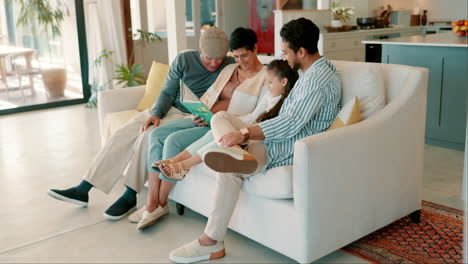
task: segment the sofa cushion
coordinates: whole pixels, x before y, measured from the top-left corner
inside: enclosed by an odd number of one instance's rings
[[[328,130],[331,130],[349,125],[356,123],[362,120],[360,110],[360,106],[359,101],[355,95],[350,101],[345,104],[338,114],[336,118]]]
[[[385,105],[385,97],[384,76],[379,66],[371,63],[360,63],[359,65],[343,64],[336,62],[335,65],[340,75],[343,82],[342,105],[352,99],[353,96],[357,96],[360,102],[361,113],[362,119],[366,119],[382,109]]]
[[[128,110],[124,111],[109,113],[105,116],[102,135],[102,142],[105,143],[110,136],[125,125],[134,117],[138,114],[142,114],[136,110]],[[162,125],[175,120],[181,119],[188,116],[189,114],[181,112],[181,111],[174,107],[171,107],[164,118],[161,121],[160,125]],[[148,118],[150,115],[149,109],[145,111]]]
[[[262,197],[273,199],[284,199],[293,198],[293,185],[292,166],[283,166],[270,169],[264,174],[260,172],[252,176],[245,179],[243,183],[243,190],[250,194]]]
[[[118,130],[124,126],[127,122],[138,114],[140,113],[140,112],[134,109],[135,110],[131,110],[109,113],[107,114],[104,120],[102,135],[101,139],[103,143],[107,141],[108,138]]]
[[[383,95],[381,96],[365,96],[361,98],[359,102],[361,111],[361,116],[363,120],[367,119],[368,118],[382,109],[385,105],[385,99]]]
[[[137,110],[141,112],[152,107],[156,99],[159,95],[162,89],[168,73],[171,66],[153,61],[152,67],[151,67],[146,84],[145,91],[144,95],[137,106]]]

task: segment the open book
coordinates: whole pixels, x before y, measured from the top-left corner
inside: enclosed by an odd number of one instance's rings
[[[180,84],[180,100],[183,105],[194,115],[197,115],[210,125],[210,121],[213,114],[206,106],[206,105],[202,103],[198,97],[188,88],[186,84],[181,81]]]

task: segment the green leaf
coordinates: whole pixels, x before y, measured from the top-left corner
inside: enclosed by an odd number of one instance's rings
[[[158,34],[150,32],[144,31],[140,30],[142,29],[137,29],[137,31],[139,34],[139,40],[145,43],[150,43],[156,40],[162,40],[161,38]]]
[[[113,54],[115,52],[111,50],[107,50],[106,48],[104,49],[103,49],[99,55],[94,61],[94,65],[97,67],[101,65],[103,60],[106,59],[110,58]]]
[[[69,11],[66,5],[64,0],[55,0],[53,6],[49,0],[7,0],[10,2],[16,2],[19,7],[19,11],[18,18],[15,24],[20,27],[28,27],[36,21],[40,30],[47,35],[52,33],[52,37],[61,36],[60,26],[64,19],[64,12],[69,16]]]
[[[106,90],[104,84],[103,86],[99,86],[99,85],[96,81],[91,84],[91,95],[87,102],[85,106],[87,108],[96,108],[98,103],[98,93],[101,91]]]
[[[123,84],[124,87],[130,87],[144,84],[145,82],[145,77],[142,72],[143,68],[143,66],[141,65],[135,64],[129,67],[127,65],[123,64],[118,64],[116,65],[116,69],[115,71],[117,75],[114,79],[118,81],[117,83],[118,85]]]

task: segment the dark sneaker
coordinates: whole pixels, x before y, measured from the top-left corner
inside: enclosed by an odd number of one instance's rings
[[[108,219],[111,220],[118,220],[126,216],[132,209],[136,208],[136,200],[134,201],[130,201],[123,197],[121,197],[105,211],[103,215]]]
[[[87,192],[80,192],[75,189],[77,188],[68,188],[70,189],[62,190],[51,189],[48,191],[48,195],[59,200],[65,201],[85,207],[87,207],[88,203],[89,197]]]

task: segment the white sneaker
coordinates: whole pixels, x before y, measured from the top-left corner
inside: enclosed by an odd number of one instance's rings
[[[258,163],[254,156],[249,153],[241,148],[233,147],[221,147],[207,151],[203,158],[204,162],[207,166],[215,171],[225,173],[231,173],[250,174],[256,171],[258,166]]]
[[[169,259],[174,262],[179,263],[193,263],[206,260],[211,260],[221,258],[225,256],[225,251],[224,242],[222,241],[212,246],[201,246],[198,239],[195,240],[180,247],[174,250],[170,254]]]
[[[156,222],[161,217],[169,214],[169,209],[167,204],[165,207],[158,206],[158,208],[152,212],[151,213],[146,210],[144,211],[141,219],[138,224],[137,229],[138,230],[142,230],[150,226]]]
[[[140,222],[141,219],[144,211],[146,210],[146,206],[143,206],[143,207],[139,209],[129,216],[128,219],[131,223],[136,223]]]

